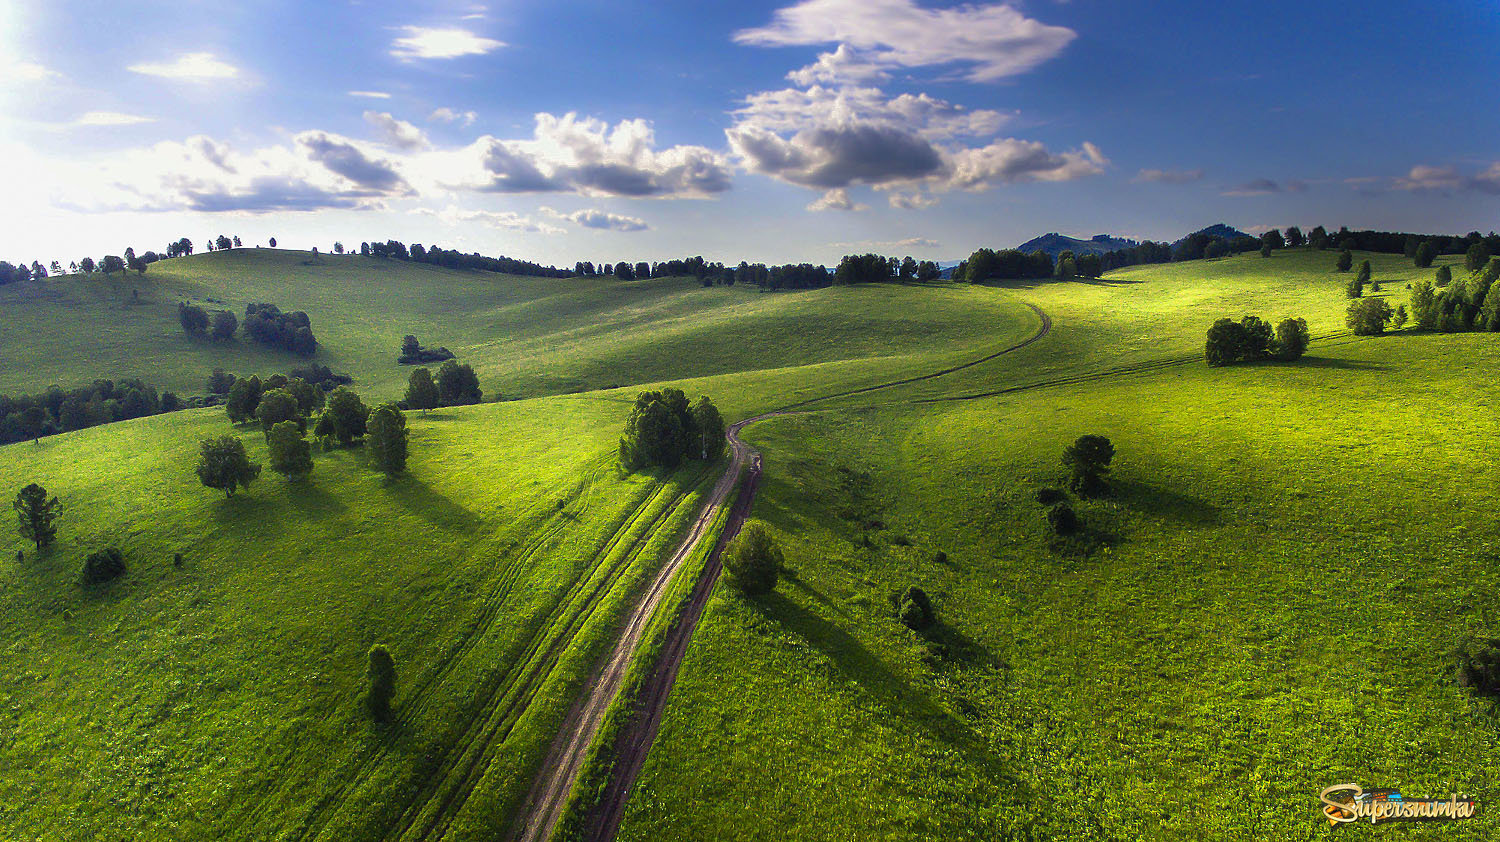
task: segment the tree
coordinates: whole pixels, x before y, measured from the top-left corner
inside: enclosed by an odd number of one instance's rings
[[[209,392],[216,395],[227,394],[231,391],[236,379],[233,375],[226,372],[221,368],[216,368],[212,372],[207,381],[206,385]]]
[[[1398,331],[1402,329],[1408,320],[1408,315],[1405,304],[1397,306],[1391,325],[1392,329]]]
[[[1357,335],[1381,335],[1394,315],[1390,307],[1383,298],[1369,298],[1351,304],[1346,315],[1346,325]]]
[[[1467,270],[1472,273],[1481,271],[1490,259],[1490,251],[1483,241],[1479,241],[1470,245],[1466,251],[1465,264]]]
[[[367,677],[368,689],[366,699],[367,709],[374,720],[382,723],[389,722],[392,717],[391,703],[394,695],[397,676],[393,659],[388,650],[383,644],[375,644],[369,651],[367,657]]]
[[[726,443],[724,422],[721,414],[707,396],[701,396],[699,401],[691,408],[692,425],[697,429],[697,441],[691,441],[686,443],[690,455],[706,460],[715,460],[722,457]]]
[[[238,319],[230,310],[216,310],[212,316],[211,335],[213,339],[226,341],[232,339],[238,327]]]
[[[1323,250],[1327,248],[1329,244],[1329,239],[1326,230],[1324,226],[1318,225],[1309,233],[1308,242],[1314,249]]]
[[[49,499],[44,487],[32,482],[19,491],[13,503],[18,519],[18,531],[23,539],[34,543],[38,552],[53,542],[56,534],[56,527],[52,524],[60,514],[59,504],[56,496]]]
[[[226,402],[226,412],[231,422],[237,424],[254,418],[262,395],[262,384],[257,376],[253,375],[249,378],[236,380],[230,389]]]
[[[1419,268],[1430,268],[1437,255],[1437,249],[1431,241],[1423,241],[1418,247],[1414,256],[1415,265]]]
[[[313,470],[310,443],[305,439],[303,429],[294,421],[282,421],[271,427],[267,434],[270,467],[275,471],[290,479],[301,479]]]
[[[271,237],[269,240],[269,245],[272,249],[277,247],[277,241],[275,237]]]
[[[1438,268],[1435,274],[1435,286],[1439,288],[1443,288],[1448,286],[1452,279],[1452,275],[1451,268],[1447,265],[1443,265]]]
[[[1108,492],[1106,479],[1115,450],[1108,438],[1097,435],[1083,435],[1063,451],[1062,464],[1070,470],[1070,489],[1084,497],[1100,496]]]
[[[408,432],[404,415],[394,404],[386,403],[375,409],[369,416],[367,446],[372,460],[377,468],[391,478],[405,471],[408,453]]]
[[[31,405],[19,414],[20,429],[23,437],[32,439],[34,443],[39,444],[39,439],[48,420],[46,408],[38,405]]]
[[[1357,282],[1362,286],[1371,282],[1372,271],[1371,264],[1369,260],[1363,260],[1356,275]]]
[[[746,524],[739,534],[725,547],[721,558],[723,567],[730,575],[733,582],[744,594],[752,596],[767,593],[774,589],[785,559],[769,533],[759,521],[753,521]]]
[[[366,434],[369,410],[356,393],[349,389],[341,386],[329,394],[316,431],[316,435],[337,438],[341,444],[347,445]]]
[[[268,438],[273,427],[285,422],[293,423],[297,427],[299,434],[306,431],[306,420],[302,413],[302,408],[296,396],[284,387],[266,391],[256,406],[255,414]]]
[[[1205,351],[1205,357],[1208,364],[1217,367],[1237,362],[1244,356],[1248,343],[1243,325],[1228,318],[1220,318],[1208,329]]]
[[[444,406],[468,405],[481,403],[482,395],[478,380],[471,366],[459,363],[455,360],[448,360],[440,367],[437,377],[440,403]]]
[[[685,395],[681,390],[669,388],[661,391],[649,391],[639,393],[625,428],[619,450],[622,463],[630,470],[651,466],[677,467],[684,456],[702,451],[691,448],[701,440],[696,422]]]
[[[185,332],[193,336],[203,336],[209,327],[209,317],[201,307],[183,302],[179,302],[178,307],[179,321]]]
[[[1263,258],[1267,258],[1271,257],[1273,250],[1271,245],[1263,243],[1259,250],[1260,254]]]
[[[1057,278],[1064,280],[1070,280],[1078,275],[1076,260],[1070,256],[1059,260],[1056,269]]]
[[[229,434],[202,440],[200,447],[200,459],[195,471],[205,487],[223,490],[227,497],[232,497],[237,487],[246,487],[260,475],[260,465],[249,461],[243,443],[236,437]]]
[[[1274,358],[1283,361],[1294,361],[1303,356],[1310,342],[1310,334],[1305,319],[1297,318],[1288,318],[1277,324],[1275,341],[1271,345]]]
[[[1438,319],[1441,314],[1440,302],[1432,284],[1424,280],[1413,285],[1411,296],[1411,312],[1412,318],[1418,330],[1427,331],[1437,330]]]
[[[1299,247],[1305,244],[1306,240],[1300,228],[1296,226],[1291,226],[1286,231],[1285,240],[1288,247]]]
[[[1279,229],[1272,229],[1261,235],[1261,241],[1263,246],[1268,246],[1272,249],[1281,249],[1285,247],[1286,243],[1284,236]]]
[[[1352,253],[1346,248],[1341,251],[1336,263],[1338,272],[1346,272],[1350,270],[1352,266]]]
[[[85,256],[79,263],[81,269],[84,274],[92,274],[96,269],[95,261],[90,257]]]
[[[405,396],[405,401],[408,408],[425,412],[439,405],[440,395],[439,390],[433,379],[430,371],[425,367],[415,369],[411,372]]]
[[[100,263],[100,268],[107,276],[116,271],[123,273],[126,267],[124,262],[119,256],[113,255],[108,255],[103,257]]]
[[[344,254],[345,250],[344,246],[341,241],[336,241],[333,246],[333,249],[335,253],[340,255]]]

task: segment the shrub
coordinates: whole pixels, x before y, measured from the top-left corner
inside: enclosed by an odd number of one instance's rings
[[[1350,270],[1352,266],[1352,254],[1347,248],[1341,251],[1336,263],[1338,272],[1346,272]]]
[[[317,344],[310,327],[310,320],[305,312],[282,313],[276,305],[263,303],[247,304],[244,325],[245,332],[253,340],[259,343],[284,349],[303,356],[311,356],[316,352]]]
[[[200,446],[200,459],[195,471],[205,487],[223,490],[227,497],[232,497],[237,487],[246,487],[259,476],[261,466],[248,460],[242,441],[231,435],[224,435],[203,440]]]
[[[729,573],[734,584],[746,595],[755,595],[767,593],[774,589],[784,561],[782,553],[762,524],[753,521],[746,524],[739,534],[727,545],[722,555],[723,568]]]
[[[1081,522],[1072,507],[1066,501],[1061,501],[1050,506],[1046,513],[1048,525],[1055,534],[1061,536],[1069,536],[1078,532],[1081,527]]]
[[[1493,699],[1500,698],[1500,639],[1469,637],[1459,643],[1454,652],[1456,663],[1456,677],[1459,685],[1467,688],[1476,695]]]
[[[1214,323],[1208,331],[1205,349],[1205,358],[1210,366],[1224,366],[1238,361],[1242,358],[1247,342],[1243,326],[1229,318],[1221,318]]]
[[[1403,303],[1396,308],[1391,325],[1392,329],[1398,331],[1402,329],[1408,320],[1408,314],[1405,306]]]
[[[100,584],[117,578],[126,572],[126,567],[121,552],[115,547],[108,548],[90,553],[86,558],[82,573],[83,581],[88,584]]]
[[[210,323],[208,315],[201,307],[183,302],[179,302],[178,307],[179,321],[185,332],[193,336],[203,336],[208,329]]]
[[[1100,496],[1108,492],[1108,487],[1105,480],[1115,451],[1110,441],[1105,437],[1097,435],[1083,435],[1065,449],[1062,458],[1062,464],[1070,470],[1070,487],[1073,492],[1084,497]]]
[[[1429,268],[1437,255],[1437,250],[1431,241],[1423,241],[1418,247],[1414,256],[1415,265],[1419,268]]]
[[[1037,490],[1035,494],[1035,498],[1037,502],[1043,505],[1051,505],[1065,500],[1066,496],[1064,492],[1059,489],[1051,487],[1044,487]]]
[[[45,488],[32,482],[20,490],[13,503],[13,507],[17,514],[19,535],[25,540],[34,543],[38,552],[53,542],[56,534],[56,528],[53,523],[60,513],[57,497],[48,498]]]
[[[374,410],[369,417],[367,446],[376,468],[392,478],[405,470],[408,453],[408,432],[404,415],[395,405],[387,403]]]
[[[1357,278],[1353,278],[1345,286],[1346,298],[1355,299],[1362,297],[1363,293],[1364,282]]]
[[[394,696],[397,675],[393,659],[388,650],[383,644],[375,644],[369,651],[367,657],[367,675],[368,689],[366,699],[367,710],[375,721],[383,723],[391,721],[392,716],[391,703]]]
[[[438,363],[456,358],[454,354],[444,347],[433,349],[423,347],[414,335],[406,335],[403,340],[401,353],[398,357],[398,364]]]
[[[304,437],[305,425],[291,420],[277,422],[267,430],[267,442],[269,454],[269,463],[272,470],[289,478],[304,478],[313,468],[310,445]]]
[[[915,631],[919,631],[929,628],[935,620],[935,613],[928,596],[921,588],[913,586],[908,588],[904,593],[900,601],[900,620],[906,627]]]
[[[1481,271],[1490,259],[1490,251],[1484,242],[1475,242],[1468,247],[1465,257],[1465,268],[1471,273]]]
[[[227,373],[221,368],[215,368],[209,377],[207,383],[207,389],[212,394],[225,395],[230,392],[236,380],[234,375]]]
[[[1372,270],[1370,260],[1364,260],[1361,263],[1355,279],[1362,285],[1370,283]]]
[[[213,339],[226,341],[233,338],[238,326],[238,321],[234,314],[227,310],[218,310],[213,314],[211,333]]]
[[[948,558],[946,552],[939,550],[933,555],[933,562],[937,564],[944,565],[948,563]]]
[[[1449,266],[1445,265],[1438,268],[1435,274],[1435,287],[1442,288],[1448,286],[1452,279],[1452,272]]]
[[[1389,305],[1382,298],[1368,298],[1350,305],[1346,315],[1346,325],[1357,335],[1381,335],[1394,314]]]

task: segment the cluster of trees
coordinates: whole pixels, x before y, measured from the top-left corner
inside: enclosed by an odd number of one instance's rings
[[[404,365],[437,362],[454,359],[455,355],[445,347],[439,347],[435,349],[423,347],[415,335],[405,335],[402,344],[401,353],[398,358],[397,362]]]
[[[389,240],[385,242],[362,242],[359,253],[363,256],[403,260],[440,266],[451,269],[475,270],[517,275],[562,278],[569,277],[572,273],[566,270],[508,257],[488,257],[476,253],[466,254],[453,250],[445,250],[438,246],[424,247],[420,244],[414,244],[409,248],[399,241]],[[335,243],[335,253],[343,253],[343,243]]]
[[[1270,359],[1293,361],[1303,356],[1310,341],[1310,336],[1305,319],[1288,318],[1279,323],[1273,331],[1269,323],[1255,316],[1245,316],[1239,323],[1227,318],[1219,319],[1208,330],[1204,356],[1210,366],[1221,366],[1239,362]]]
[[[477,378],[471,366],[449,359],[439,370],[436,379],[426,367],[414,369],[409,377],[408,385],[402,405],[406,408],[424,411],[442,406],[472,405],[481,402],[482,394]]]
[[[690,406],[686,396],[680,389],[668,388],[661,391],[646,391],[638,395],[619,446],[620,461],[630,470],[653,466],[676,468],[684,458],[716,461],[723,454],[725,446],[725,426],[721,415],[708,397],[701,397],[697,404]]]
[[[136,378],[117,380],[97,379],[89,386],[65,391],[56,385],[37,395],[0,395],[0,445],[36,439],[43,436],[72,431],[109,423],[174,411],[186,407],[185,402],[172,392],[158,393],[155,388]]]
[[[1441,267],[1436,288],[1432,282],[1422,281],[1412,285],[1410,317],[1418,330],[1453,332],[1477,331],[1500,332],[1500,294],[1490,295],[1500,277],[1500,257],[1490,257],[1482,267],[1469,273],[1464,277],[1444,282],[1443,277],[1451,277],[1451,271],[1443,274]]]
[[[245,333],[256,342],[284,349],[305,357],[314,355],[317,348],[317,342],[312,332],[308,315],[301,311],[282,313],[276,305],[264,303],[247,304],[244,325]]]
[[[194,337],[208,337],[220,341],[227,341],[233,338],[238,327],[238,321],[232,311],[220,309],[210,312],[197,305],[179,301],[178,308],[179,321],[185,332]]]

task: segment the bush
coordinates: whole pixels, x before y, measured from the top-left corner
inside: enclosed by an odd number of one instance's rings
[[[1435,274],[1435,287],[1442,288],[1448,286],[1452,279],[1452,272],[1449,266],[1445,265],[1438,268]]]
[[[1044,487],[1037,490],[1035,494],[1035,498],[1037,502],[1043,505],[1051,505],[1066,500],[1066,496],[1064,492],[1059,489],[1051,487]]]
[[[1356,278],[1357,282],[1362,285],[1370,283],[1372,271],[1370,260],[1365,260],[1361,262]]]
[[[941,565],[946,565],[948,562],[948,557],[945,551],[938,550],[933,557],[933,563]]]
[[[227,497],[232,497],[237,487],[246,487],[260,475],[260,465],[249,461],[242,442],[232,435],[224,435],[203,440],[200,446],[200,459],[195,471],[204,486],[224,491]]]
[[[1397,306],[1391,325],[1392,329],[1398,331],[1402,329],[1408,320],[1408,314],[1405,305],[1403,304]]]
[[[722,555],[722,564],[736,586],[744,593],[751,596],[767,593],[774,589],[784,561],[782,553],[762,524],[753,521],[746,524],[739,534],[725,548]]]
[[[900,601],[899,614],[901,622],[908,628],[917,631],[924,630],[932,626],[935,619],[935,614],[928,595],[920,588],[914,586],[908,588],[904,593]]]
[[[1272,353],[1275,358],[1282,361],[1295,361],[1303,356],[1310,342],[1310,334],[1305,319],[1297,318],[1288,318],[1279,323],[1276,330],[1276,337],[1272,344]]]
[[[236,380],[235,376],[220,368],[215,368],[207,380],[207,389],[211,394],[226,395],[230,392]]]
[[[1345,288],[1346,296],[1351,299],[1356,299],[1362,297],[1363,293],[1364,282],[1355,277],[1347,283]]]
[[[1060,501],[1050,506],[1046,514],[1048,525],[1055,534],[1061,536],[1069,536],[1078,532],[1081,527],[1081,522],[1072,507],[1066,501]]]
[[[1095,435],[1083,435],[1066,448],[1062,457],[1062,464],[1070,470],[1070,490],[1082,497],[1100,496],[1108,492],[1108,487],[1105,479],[1110,469],[1110,464],[1115,451],[1111,443],[1106,437]]]
[[[375,467],[389,477],[393,477],[405,470],[408,453],[408,432],[404,415],[394,404],[387,403],[374,410],[369,417],[367,446]]]
[[[238,326],[238,321],[234,314],[227,310],[219,310],[214,313],[212,320],[211,335],[213,339],[225,341],[233,338]]]
[[[1394,314],[1387,302],[1380,298],[1368,298],[1350,305],[1346,315],[1346,325],[1357,335],[1381,335]]]
[[[247,305],[244,326],[247,335],[256,342],[289,351],[304,356],[311,356],[316,352],[317,344],[310,327],[310,320],[306,313],[299,311],[284,314],[273,304],[253,303]]]
[[[1419,268],[1429,268],[1437,255],[1437,250],[1431,241],[1423,241],[1418,247],[1414,256],[1415,265]]]
[[[1350,270],[1352,266],[1352,254],[1348,249],[1344,249],[1338,257],[1336,265],[1339,272],[1346,272]]]
[[[200,307],[183,302],[178,303],[178,314],[180,323],[185,332],[192,336],[204,336],[209,327],[210,322],[208,314]]]
[[[1493,699],[1500,698],[1500,639],[1471,637],[1462,641],[1455,649],[1456,677],[1459,685],[1467,688],[1476,695]]]
[[[121,553],[117,547],[110,547],[89,554],[85,561],[82,574],[83,581],[88,584],[100,584],[117,578],[126,572],[126,567]]]
[[[393,659],[388,650],[383,644],[375,644],[369,651],[367,657],[367,676],[368,690],[366,698],[367,709],[374,720],[382,723],[389,722],[392,717],[391,703],[394,696],[397,677]]]
[[[398,364],[409,364],[438,363],[456,358],[454,354],[444,347],[433,349],[422,347],[414,335],[407,335],[403,341],[401,353],[398,357]]]

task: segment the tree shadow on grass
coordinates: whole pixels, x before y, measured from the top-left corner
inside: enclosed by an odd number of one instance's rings
[[[482,518],[434,490],[424,482],[409,474],[403,474],[395,479],[384,483],[386,490],[407,509],[433,525],[456,531],[465,532],[476,530],[482,523]]]
[[[1389,366],[1373,362],[1332,358],[1305,356],[1292,365],[1300,367],[1326,369],[1383,371],[1388,370]]]
[[[954,747],[969,761],[985,768],[991,775],[1013,787],[1020,798],[1029,801],[1036,798],[1029,786],[1011,775],[981,736],[930,698],[925,691],[911,685],[847,631],[810,611],[780,593],[773,591],[750,601],[751,605],[765,617],[799,636],[829,659],[842,675],[857,682],[865,693],[889,712],[937,741]]]
[[[287,482],[287,496],[294,506],[305,516],[340,516],[347,512],[347,506],[324,488],[312,477]]]
[[[1121,502],[1144,513],[1168,518],[1196,526],[1218,526],[1221,522],[1220,509],[1200,498],[1129,479],[1114,478],[1110,481],[1113,496]]]
[[[275,527],[280,521],[278,505],[260,494],[262,479],[249,490],[240,490],[232,497],[226,499],[220,491],[213,492],[217,498],[210,508],[211,516],[219,526],[256,532]]]

